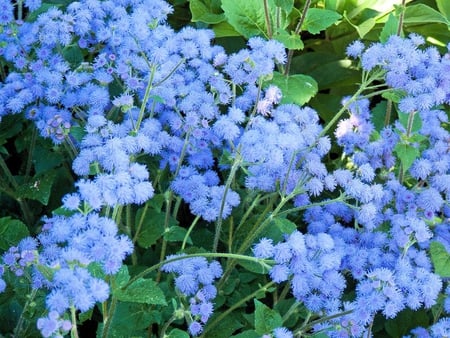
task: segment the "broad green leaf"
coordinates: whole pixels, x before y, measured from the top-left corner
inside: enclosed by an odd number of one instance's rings
[[[410,309],[405,309],[396,315],[396,317],[392,319],[388,319],[384,321],[384,327],[389,335],[389,337],[404,337],[413,329],[417,327],[429,327],[429,314],[423,309],[419,309],[414,311]]]
[[[274,0],[275,5],[276,7],[280,7],[282,9],[288,14],[292,11],[294,4],[294,0]]]
[[[130,338],[147,336],[146,332],[149,326],[154,323],[161,323],[161,311],[152,309],[149,305],[143,304],[124,302],[118,302],[115,309],[108,332],[108,337],[130,337]],[[103,323],[100,323],[97,332],[98,336],[102,337]]]
[[[264,265],[260,263],[251,261],[243,260],[239,260],[238,263],[247,270],[254,273],[259,274],[267,274],[269,271],[269,269]]]
[[[303,41],[301,39],[300,35],[292,33],[290,34],[286,31],[282,29],[281,29],[277,31],[277,34],[272,38],[282,43],[287,49],[296,50],[302,50],[304,47]]]
[[[395,146],[394,151],[396,152],[397,156],[400,160],[402,167],[403,172],[406,172],[411,166],[415,159],[419,157],[420,153],[419,149],[415,147],[410,144],[403,143],[399,143]]]
[[[227,22],[221,22],[217,24],[216,24],[212,27],[216,38],[230,37],[234,37],[241,36],[233,27],[232,25],[231,25]]]
[[[396,35],[398,30],[399,20],[396,16],[391,13],[388,17],[387,21],[386,21],[380,34],[380,42],[384,43],[387,42],[388,38],[393,35]]]
[[[225,15],[222,13],[218,14],[211,11],[211,6],[210,1],[206,0],[209,6],[206,5],[204,1],[200,0],[189,0],[189,7],[192,14],[192,22],[196,22],[200,21],[209,24],[216,24],[221,22],[225,20]]]
[[[255,330],[248,330],[246,331],[245,331],[236,335],[232,336],[232,338],[259,338],[262,336],[258,334]]]
[[[118,301],[150,304],[157,305],[167,305],[163,291],[159,287],[156,282],[150,279],[139,278],[124,290],[120,288],[113,290],[113,296],[120,300]]]
[[[221,320],[219,324],[215,325],[214,329],[209,331],[203,336],[210,338],[219,338],[230,337],[237,330],[244,326],[242,322],[242,315],[232,312]]]
[[[41,173],[28,180],[17,188],[16,193],[17,198],[20,198],[36,200],[45,205],[48,203],[51,193],[52,186],[55,180],[56,176],[56,170]]]
[[[167,336],[165,337],[170,338],[188,338],[190,337],[189,334],[184,331],[174,328],[176,329],[171,330]]]
[[[76,126],[72,126],[70,130],[70,136],[74,138],[76,141],[81,142],[84,136],[87,134],[85,129],[83,127],[75,125]]]
[[[406,94],[404,90],[394,89],[390,89],[382,94],[382,97],[395,103],[399,103],[401,99],[403,99],[404,98]]]
[[[450,1],[448,0],[436,0],[436,3],[440,13],[442,13],[449,21],[450,19]]]
[[[361,23],[357,25],[352,23],[350,19],[351,16],[346,13],[343,14],[344,17],[351,26],[354,27],[358,34],[361,39],[368,33],[369,33],[376,24],[376,21],[374,17],[369,18]]]
[[[170,242],[182,242],[184,239],[187,233],[187,229],[182,227],[178,226],[175,225],[168,228],[168,229],[164,234],[164,239],[165,239]],[[188,237],[187,242],[187,243],[192,244],[190,237]]]
[[[371,113],[371,121],[374,125],[376,131],[381,131],[385,125],[386,120],[387,106],[387,101],[383,100],[376,104]]]
[[[83,54],[80,47],[79,48],[78,44],[75,44],[67,46],[62,50],[62,55],[67,62],[68,62],[75,68],[81,64],[83,62],[84,58]]]
[[[358,34],[361,39],[363,38],[372,30],[376,23],[376,20],[373,18],[369,18],[360,24],[355,26],[354,26]]]
[[[22,115],[18,114],[10,114],[2,117],[0,125],[0,146],[6,143],[8,139],[20,133],[24,127],[23,123],[23,119]]]
[[[255,315],[254,324],[256,332],[261,335],[266,334],[272,332],[275,328],[283,326],[283,321],[281,315],[276,311],[271,309],[267,306],[258,300],[256,299],[254,300],[255,310]]]
[[[415,4],[417,5],[407,6],[404,15],[404,24],[421,24],[440,23],[444,24],[449,25],[449,21],[444,15],[432,8],[424,4]]]
[[[450,277],[450,254],[442,243],[433,240],[430,244],[430,254],[434,267],[434,271],[440,276],[444,278]]]
[[[127,265],[122,265],[118,272],[114,275],[115,288],[119,289],[124,286],[129,282],[130,278],[130,277]]]
[[[229,22],[234,28],[238,32],[247,39],[253,36],[261,35],[267,37],[267,30],[264,10],[263,1],[259,0],[247,0],[243,1],[229,0],[222,0],[222,8]]]
[[[282,98],[282,103],[295,103],[299,105],[302,105],[306,103],[316,94],[318,90],[318,86],[316,81],[312,77],[305,75],[301,74],[297,74],[286,76],[278,72],[274,72],[273,77],[271,83],[279,87],[282,92],[283,97]]]
[[[136,214],[135,221],[137,231],[139,231],[137,234],[137,243],[143,248],[147,248],[154,244],[161,238],[164,233],[165,213],[158,212],[153,209],[149,208],[140,208]]]
[[[28,229],[24,223],[19,220],[10,218],[12,217],[7,216],[7,217],[0,218],[0,249],[7,250],[9,247],[17,245],[20,241],[22,239],[30,235]]]
[[[39,145],[37,145],[34,150],[33,155],[34,167],[36,174],[41,174],[46,173],[62,164],[65,158],[58,152],[52,150],[51,148]],[[45,158],[45,161],[41,160]]]
[[[312,34],[317,34],[329,27],[341,19],[342,16],[338,13],[334,11],[325,9],[314,8],[310,8],[307,12],[305,22],[303,23],[302,30],[305,30]]]
[[[279,217],[274,217],[270,222],[263,235],[265,237],[270,238],[276,242],[282,241],[284,234],[290,234],[297,229],[297,225],[289,220],[285,218]]]

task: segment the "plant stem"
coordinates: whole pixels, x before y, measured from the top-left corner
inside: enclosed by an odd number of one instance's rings
[[[113,317],[117,303],[117,301],[116,297],[112,296],[111,302],[108,310],[104,316],[102,338],[107,338],[108,336],[108,332],[110,328]],[[115,283],[113,278],[111,278],[110,283],[110,287],[112,291],[114,288]]]
[[[23,337],[24,333],[22,329],[23,324],[25,320],[25,312],[30,305],[34,300],[34,297],[35,299],[37,293],[37,289],[33,289],[26,302],[24,306],[21,314],[17,324],[14,330],[14,333],[13,338],[18,338]]]
[[[301,31],[301,28],[306,18],[306,15],[311,5],[311,0],[306,0],[302,13],[301,17],[297,25],[294,33],[295,35],[299,35]],[[291,65],[294,51],[295,50],[291,49],[288,52],[287,61],[285,71],[284,73],[286,76],[289,75]]]
[[[188,229],[182,243],[181,250],[182,251],[184,251],[186,244],[190,234],[199,220],[201,216],[197,215]]]
[[[406,0],[402,0],[401,8],[401,12],[400,12],[398,25],[397,29],[397,33],[395,33],[399,36],[401,36],[403,28],[404,15],[405,13]]]
[[[25,171],[25,176],[28,177],[30,176],[32,165],[33,155],[35,147],[37,134],[37,130],[36,128],[32,128],[31,135],[30,146],[28,150],[28,154],[27,159]]]
[[[215,232],[212,252],[217,252],[218,243],[219,243],[222,225],[223,219],[223,213],[226,201],[226,197],[229,189],[237,171],[242,163],[242,157],[240,153],[240,144],[236,153],[236,157],[234,161],[227,179],[225,186],[224,193],[222,199],[218,218],[215,225]]]
[[[72,327],[71,330],[71,338],[79,338],[78,332],[77,329],[76,309],[75,308],[72,304],[70,308],[71,316]]]
[[[268,4],[268,0],[263,0],[264,8],[265,20],[267,28],[268,40],[272,39],[272,35],[273,35],[272,31],[272,27],[270,17],[269,7]]]

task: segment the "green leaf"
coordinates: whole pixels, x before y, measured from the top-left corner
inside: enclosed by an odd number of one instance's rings
[[[436,0],[436,3],[440,13],[441,13],[448,19],[450,19],[450,1],[446,0]]]
[[[179,226],[172,226],[168,228],[168,229],[164,234],[164,239],[165,239],[169,242],[182,242],[184,239],[187,233],[187,229]],[[192,244],[192,242],[190,238],[188,236],[187,243]]]
[[[248,330],[238,334],[231,337],[234,338],[259,338],[262,336],[258,334],[255,330]]]
[[[119,301],[150,304],[157,305],[167,305],[164,295],[163,291],[159,287],[156,282],[150,279],[139,278],[124,290],[120,288],[113,290],[113,294]]]
[[[254,273],[259,274],[267,274],[269,271],[268,267],[262,264],[255,261],[241,260],[239,260],[238,263],[240,265],[247,270]]]
[[[395,103],[398,103],[404,98],[406,94],[404,90],[396,89],[390,89],[387,91],[382,93],[382,97]]]
[[[67,62],[68,62],[75,68],[81,64],[83,62],[84,58],[83,54],[80,47],[79,48],[78,44],[75,44],[67,46],[62,50],[62,55]]]
[[[196,22],[200,21],[209,24],[216,24],[221,22],[226,19],[224,13],[213,13],[210,8],[211,8],[210,1],[206,0],[209,6],[208,6],[201,0],[189,0],[189,7],[192,14],[192,22]]]
[[[232,25],[231,25],[227,22],[220,22],[222,23],[215,24],[213,27],[214,34],[216,38],[231,37],[240,37],[241,35],[234,29]]]
[[[300,35],[296,34],[293,32],[290,34],[286,31],[282,29],[279,29],[276,34],[273,38],[278,41],[282,43],[287,49],[296,50],[302,50],[304,47],[303,41],[301,39]]]
[[[273,77],[271,83],[277,86],[281,90],[283,95],[282,99],[282,103],[295,103],[299,105],[302,105],[306,103],[316,94],[318,90],[318,86],[316,81],[312,77],[305,75],[301,74],[297,74],[286,76],[278,72],[274,72]]]
[[[388,38],[393,35],[396,35],[399,23],[399,19],[394,15],[391,13],[388,17],[387,21],[386,21],[380,34],[380,42],[384,43],[387,42]]]
[[[51,189],[56,177],[56,171],[47,171],[39,174],[30,179],[25,183],[19,186],[16,191],[16,197],[21,198],[36,200],[43,204],[43,205],[47,205],[51,194]]]
[[[423,309],[416,310],[414,311],[410,309],[405,309],[396,315],[396,317],[392,319],[388,319],[384,321],[384,327],[389,335],[389,337],[403,337],[409,333],[413,329],[417,327],[429,327],[429,316],[425,310]]]
[[[188,338],[190,337],[189,334],[184,331],[174,328],[176,329],[171,330],[167,336],[165,337],[170,338]]]
[[[444,15],[432,8],[424,4],[415,4],[417,5],[407,6],[404,15],[404,24],[421,24],[440,23],[444,24],[449,25],[449,21]]]
[[[270,238],[274,240],[276,242],[278,242],[282,240],[285,234],[290,234],[297,229],[297,225],[289,220],[285,218],[280,217],[276,217],[271,220],[269,225],[264,233],[264,237]]]
[[[434,267],[435,273],[444,278],[450,277],[450,254],[442,243],[433,240],[430,244],[430,254]]]
[[[317,34],[329,27],[335,23],[343,17],[340,14],[334,11],[325,9],[314,8],[310,8],[307,12],[305,20],[303,24],[302,29],[307,31],[312,34]]]
[[[259,0],[247,0],[243,1],[229,0],[222,0],[222,8],[229,23],[238,32],[247,39],[253,36],[263,35],[263,36],[267,37],[267,30],[264,10],[263,1]]]
[[[146,332],[149,326],[154,323],[161,323],[161,311],[152,309],[150,305],[125,302],[118,302],[115,309],[114,314],[111,321],[111,325],[108,332],[108,337],[142,337],[147,336]],[[102,322],[99,326],[98,333],[102,333],[103,329]]]
[[[0,218],[0,249],[7,250],[9,247],[17,245],[20,241],[22,239],[30,235],[28,229],[24,223],[19,220],[10,218],[12,217],[7,216],[7,217]]]
[[[12,114],[3,116],[2,117],[0,125],[0,146],[6,143],[8,139],[20,133],[23,129],[23,119],[22,115],[18,114]]]
[[[376,20],[373,18],[369,18],[360,24],[356,26],[354,26],[358,34],[361,39],[363,38],[373,29],[376,24]]]
[[[136,227],[140,229],[137,235],[137,243],[143,248],[147,248],[154,244],[162,237],[164,233],[165,213],[161,213],[152,209],[140,208],[136,214],[135,221]]]
[[[410,144],[404,143],[399,143],[395,146],[394,151],[396,152],[397,156],[400,160],[402,167],[403,172],[406,172],[411,166],[415,159],[419,157],[420,153],[419,149],[415,147]]]
[[[83,127],[74,125],[76,126],[72,126],[69,133],[71,137],[73,137],[76,141],[81,142],[83,138],[86,134],[86,130]]]
[[[261,335],[266,334],[272,332],[275,328],[280,327],[284,324],[281,315],[276,311],[271,309],[257,299],[254,299],[255,309],[255,331]]]
[[[288,14],[292,11],[294,4],[294,0],[275,0],[274,2],[276,7],[280,7],[282,9]]]
[[[39,145],[37,145],[33,154],[33,159],[34,167],[36,174],[41,174],[46,173],[62,164],[65,158],[58,152],[53,151],[51,148]],[[41,159],[45,159],[44,161]]]

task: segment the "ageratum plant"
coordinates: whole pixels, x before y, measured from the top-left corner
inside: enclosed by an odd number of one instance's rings
[[[380,43],[357,38],[346,49],[348,67],[361,70],[357,90],[342,97],[341,105],[328,120],[292,93],[298,90],[306,103],[315,93],[313,80],[306,76],[290,76],[297,38],[291,41],[284,33],[293,7],[287,3],[263,1],[263,21],[270,35],[246,37],[243,47],[230,52],[214,40],[214,31],[186,25],[175,31],[167,21],[174,8],[164,0],[92,0],[58,3],[1,0],[0,33],[1,83],[0,87],[1,201],[4,206],[1,221],[0,305],[1,333],[18,337],[278,337],[359,337],[380,336],[441,337],[450,335],[450,231],[450,138],[448,120],[450,97],[450,52],[427,44],[424,38],[415,32],[402,37],[402,20],[408,18],[405,8],[386,22]],[[299,34],[304,23],[314,35],[314,15],[331,14],[306,2],[294,33]],[[231,25],[239,25],[227,0],[222,5]],[[194,19],[199,7],[193,7]]]

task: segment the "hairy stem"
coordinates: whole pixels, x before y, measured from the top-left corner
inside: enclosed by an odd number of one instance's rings
[[[306,15],[311,5],[311,0],[306,0],[300,19],[297,24],[294,35],[299,35],[301,31],[301,28],[306,18]],[[289,75],[290,70],[290,66],[292,61],[294,50],[290,49],[288,52],[287,61],[285,70],[284,75]]]
[[[212,252],[216,252],[220,238],[221,231],[223,220],[223,213],[226,201],[226,197],[229,189],[237,171],[242,163],[242,157],[240,153],[239,148],[236,152],[236,157],[234,161],[227,179],[224,192],[222,199],[218,218],[215,225],[215,232]]]
[[[268,39],[272,39],[273,34],[272,31],[272,26],[270,16],[269,8],[268,4],[268,0],[263,0],[264,8],[265,20],[267,28]]]

